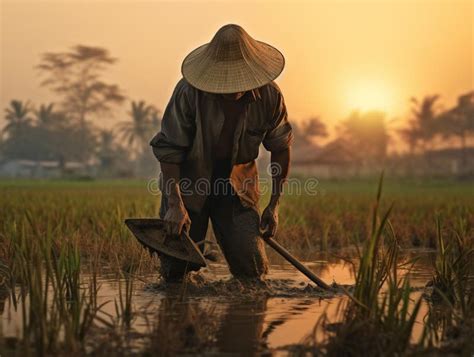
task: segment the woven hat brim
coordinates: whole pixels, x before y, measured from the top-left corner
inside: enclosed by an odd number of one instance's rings
[[[285,59],[282,53],[278,49],[266,43],[256,40],[257,46],[253,47],[251,53],[243,53],[242,58],[231,61],[216,61],[211,57],[207,56],[206,51],[208,44],[202,45],[187,55],[182,64],[181,70],[184,78],[194,87],[203,91],[213,93],[224,94],[248,91],[254,89],[264,86],[277,78],[283,70],[285,65]]]

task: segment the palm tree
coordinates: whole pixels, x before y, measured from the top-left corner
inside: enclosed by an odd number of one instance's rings
[[[459,139],[462,153],[462,160],[464,167],[467,163],[467,154],[466,149],[468,137],[474,134],[474,91],[473,91],[460,96],[459,96],[457,105],[453,108],[445,112],[440,114],[439,119],[440,123],[439,128],[444,137],[454,136]]]
[[[151,105],[146,104],[145,101],[132,101],[131,105],[131,109],[129,113],[131,121],[126,121],[119,123],[118,130],[123,140],[125,140],[131,149],[135,160],[136,165],[135,170],[137,175],[141,171],[147,159],[145,153],[150,138],[154,132],[159,129],[161,120],[159,116],[160,112],[158,109]]]
[[[25,133],[26,129],[30,127],[32,123],[32,119],[29,115],[31,112],[31,110],[29,102],[24,103],[18,100],[12,100],[10,103],[10,107],[5,108],[5,119],[7,123],[3,129],[2,132],[10,137],[21,136]]]
[[[161,115],[161,111],[153,106],[152,105],[151,116],[151,122],[152,128],[154,131],[158,131],[161,130],[161,122],[162,118]]]
[[[114,157],[114,153],[115,153],[113,144],[114,138],[113,132],[110,130],[104,129],[100,131],[100,146],[98,155],[101,162],[102,169],[107,169],[111,167],[113,162]]]
[[[417,123],[412,120],[411,119],[408,123],[407,127],[398,130],[398,132],[401,137],[406,143],[408,145],[410,156],[413,156],[416,150],[420,136],[419,129],[416,124]]]
[[[412,117],[409,123],[409,127],[412,130],[411,134],[415,136],[411,140],[416,141],[414,143],[421,142],[423,150],[426,150],[427,143],[430,143],[436,133],[437,120],[437,114],[438,110],[436,105],[440,95],[433,95],[429,96],[425,96],[420,102],[417,98],[411,98],[412,106]]]
[[[155,128],[156,122],[158,119],[158,110],[151,105],[147,105],[144,101],[132,101],[131,106],[131,110],[129,114],[132,120],[119,123],[118,129],[121,136],[138,156],[143,153],[151,134]]]
[[[100,135],[101,139],[100,142],[102,151],[103,150],[109,152],[109,151],[113,151],[113,141],[114,137],[112,131],[107,129],[104,129],[100,131]]]
[[[319,117],[314,117],[307,120],[303,123],[303,130],[306,136],[313,137],[321,137],[323,138],[329,136],[326,125],[323,123]]]
[[[43,127],[50,127],[54,118],[56,113],[54,111],[54,103],[49,103],[51,104],[41,104],[39,109],[35,111],[35,114],[38,124]]]
[[[328,136],[328,132],[326,126],[319,117],[314,117],[299,123],[295,123],[293,127],[293,131],[295,146],[303,150],[314,147],[313,139],[318,137],[323,138]]]

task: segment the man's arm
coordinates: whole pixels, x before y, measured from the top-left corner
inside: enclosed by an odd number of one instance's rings
[[[161,166],[163,182],[162,193],[166,198],[168,206],[164,217],[163,218],[166,223],[167,231],[172,234],[179,234],[184,226],[189,226],[190,220],[182,200],[179,186],[180,174],[180,165],[185,161],[188,151],[192,144],[195,133],[195,116],[193,108],[189,103],[194,103],[192,92],[189,87],[186,81],[179,81],[165,110],[162,120],[161,130],[151,141],[153,152]]]
[[[180,172],[179,164],[175,164],[162,162],[160,163],[163,177],[163,189],[162,193],[166,196],[168,204],[168,208],[163,219],[166,224],[167,233],[176,235],[180,234],[183,228],[189,229],[191,221],[183,202],[179,186]]]
[[[271,152],[272,191],[270,201],[263,213],[261,219],[260,228],[264,237],[273,237],[276,233],[278,222],[278,213],[279,201],[283,190],[283,186],[288,176],[290,161],[290,147],[277,152]]]
[[[271,152],[272,178],[272,192],[270,201],[267,207],[264,211],[261,218],[260,228],[264,237],[271,237],[275,235],[278,224],[278,209],[280,197],[282,193],[284,184],[288,176],[290,157],[290,148],[293,137],[291,125],[288,121],[288,116],[284,99],[278,87],[274,83],[274,91],[273,91],[275,106],[272,118],[272,129],[266,133],[263,144],[266,149]]]

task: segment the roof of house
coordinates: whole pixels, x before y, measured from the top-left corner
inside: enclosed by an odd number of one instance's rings
[[[463,150],[460,148],[442,148],[444,149],[429,150],[425,152],[425,155],[430,157],[433,158],[443,158],[456,159],[461,158],[463,154]],[[465,150],[465,154],[471,157],[474,157],[474,147],[466,147]]]
[[[61,167],[58,161],[46,160],[36,161],[32,160],[18,159],[6,161],[0,164],[3,166],[10,165],[15,165],[26,168],[36,168],[53,169]],[[86,167],[87,165],[83,163],[74,161],[69,161],[64,164],[64,167],[68,169],[80,169]]]
[[[354,151],[355,150],[351,150],[346,142],[342,139],[335,139],[326,145],[311,157],[303,158],[295,157],[292,162],[293,164],[298,165],[322,165],[320,164],[329,165],[345,165],[353,162],[359,159]]]

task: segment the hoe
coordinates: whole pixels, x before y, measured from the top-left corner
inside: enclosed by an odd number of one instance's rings
[[[139,219],[132,218],[124,220],[127,226],[137,239],[144,247],[152,251],[167,255],[196,264],[203,267],[207,265],[205,258],[198,246],[189,236],[184,230],[180,237],[172,236],[165,233],[165,223],[160,219],[149,218]],[[296,258],[275,240],[270,237],[261,237],[266,243],[302,273],[321,288],[329,290],[332,288],[319,278]]]

